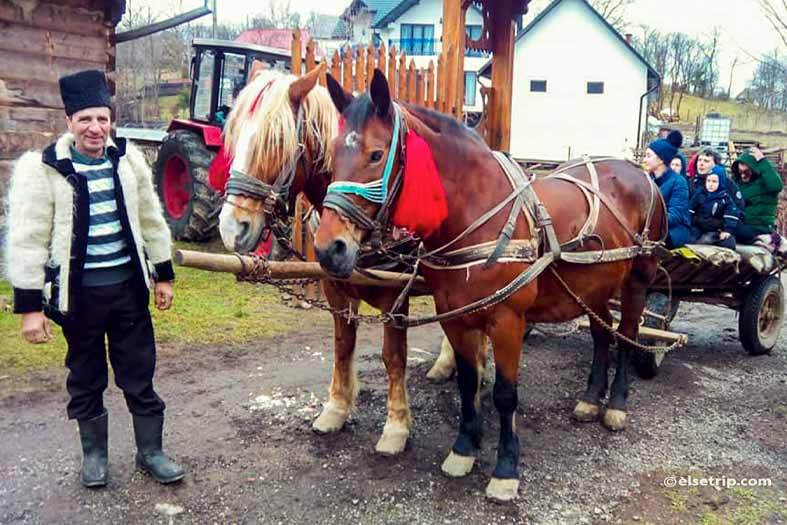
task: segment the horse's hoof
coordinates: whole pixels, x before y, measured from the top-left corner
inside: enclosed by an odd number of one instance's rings
[[[404,451],[409,435],[409,430],[405,424],[401,423],[386,423],[382,435],[378,441],[375,448],[377,453],[386,456],[394,456]]]
[[[441,467],[442,471],[449,477],[463,477],[470,473],[474,465],[475,457],[471,456],[461,456],[451,451],[448,456],[444,461]]]
[[[335,404],[329,402],[324,405],[323,410],[319,417],[313,422],[312,428],[315,433],[322,434],[326,434],[336,432],[342,429],[349,416],[349,411],[337,408]]]
[[[607,409],[604,414],[603,423],[606,428],[613,431],[620,431],[626,429],[626,420],[627,414],[625,411],[616,409]]]
[[[600,409],[598,405],[589,403],[584,401],[579,401],[576,406],[573,413],[576,420],[580,422],[592,422],[597,420],[600,412]]]
[[[486,488],[486,497],[492,501],[503,502],[509,502],[515,500],[518,495],[519,479],[506,479],[492,478]]]

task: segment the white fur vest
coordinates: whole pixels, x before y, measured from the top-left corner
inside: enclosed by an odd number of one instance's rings
[[[74,136],[66,134],[42,152],[27,152],[15,163],[8,192],[7,232],[5,249],[7,277],[14,289],[14,311],[18,313],[41,311],[47,301],[47,313],[54,318],[73,313],[75,291],[81,286],[89,223],[89,199],[86,182],[72,168],[70,148],[74,143]],[[171,236],[152,182],[151,172],[141,152],[121,138],[114,142],[110,139],[107,146],[107,155],[115,167],[115,181],[118,210],[131,252],[139,287],[150,287],[150,274],[147,259],[153,264],[159,280],[166,281],[174,278],[171,262]]]

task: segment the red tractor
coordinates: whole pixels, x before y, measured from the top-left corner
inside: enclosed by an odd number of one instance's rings
[[[156,187],[174,237],[179,240],[202,241],[211,239],[217,232],[220,198],[208,183],[208,169],[222,143],[222,128],[236,96],[247,82],[253,60],[263,61],[269,67],[289,69],[291,61],[290,51],[263,46],[208,39],[193,39],[194,54],[191,66],[192,85],[188,119],[174,119],[169,126],[160,147],[154,169]]]

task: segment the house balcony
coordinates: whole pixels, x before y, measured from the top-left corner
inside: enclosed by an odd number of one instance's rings
[[[436,56],[441,52],[442,48],[440,40],[436,39],[422,39],[413,38],[409,39],[388,39],[388,47],[394,47],[399,51],[403,51],[409,56]],[[465,49],[465,57],[478,57],[482,58],[491,56],[489,52],[476,50]]]

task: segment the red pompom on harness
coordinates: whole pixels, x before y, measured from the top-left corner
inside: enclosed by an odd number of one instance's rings
[[[418,234],[422,238],[427,238],[438,230],[447,217],[448,211],[445,190],[441,181],[431,149],[426,141],[413,130],[409,130],[406,135],[405,144],[406,157],[404,168],[402,185],[392,219],[394,225]]]

